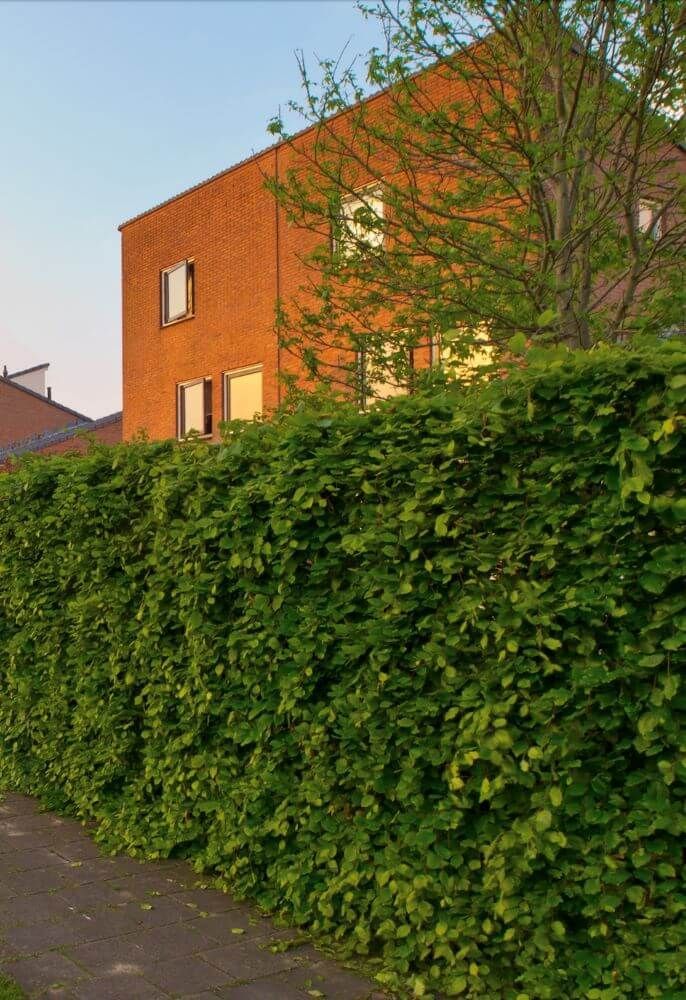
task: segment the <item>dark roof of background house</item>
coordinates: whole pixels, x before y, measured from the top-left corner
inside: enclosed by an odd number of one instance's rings
[[[50,430],[23,439],[0,448],[0,463],[5,462],[10,457],[43,450],[48,447],[70,440],[80,433],[88,433],[117,422],[122,419],[122,410],[95,420],[85,418],[80,422],[58,430]]]

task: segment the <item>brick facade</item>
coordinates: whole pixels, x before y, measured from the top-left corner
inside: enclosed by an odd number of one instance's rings
[[[214,429],[221,418],[222,372],[260,363],[263,367],[263,393],[265,410],[277,405],[279,394],[277,375],[280,357],[273,328],[277,283],[277,229],[275,201],[264,189],[263,171],[274,170],[275,152],[270,151],[225,173],[142,218],[122,227],[124,435],[126,440],[143,428],[151,438],[168,438],[176,435],[176,384],[200,377],[212,377]],[[194,259],[194,316],[165,327],[161,326],[160,275],[162,270],[186,258]]]
[[[122,414],[120,412],[92,421],[85,418],[69,427],[56,430],[50,430],[18,440],[11,444],[0,448],[0,472],[10,470],[13,458],[29,453],[38,453],[42,455],[63,454],[84,454],[88,449],[92,441],[108,445],[120,443],[122,439]]]
[[[0,448],[48,430],[59,430],[88,420],[89,418],[42,395],[5,377],[0,377]]]
[[[175,437],[177,430],[177,384],[199,378],[212,378],[213,439],[218,440],[217,424],[223,417],[223,373],[255,364],[263,365],[263,400],[265,413],[278,405],[283,388],[279,373],[297,370],[297,361],[279,348],[274,328],[276,301],[297,296],[309,275],[301,258],[321,241],[321,237],[291,225],[264,184],[267,177],[283,177],[314,141],[315,129],[307,129],[290,146],[283,143],[263,151],[120,226],[122,241],[123,346],[123,434],[126,441],[142,430],[152,439]],[[194,260],[195,282],[194,316],[169,326],[162,326],[160,272],[185,259]],[[441,74],[426,77],[434,101],[457,96],[447,90],[453,85]],[[349,116],[344,112],[332,120],[336,129],[351,131]],[[414,353],[417,367],[429,363],[429,347]],[[384,93],[369,99],[370,107],[381,110],[388,99]]]
[[[123,362],[123,436],[126,441],[142,430],[153,440],[174,437],[177,432],[177,385],[195,379],[212,380],[212,439],[218,440],[218,422],[223,419],[223,373],[255,364],[263,365],[263,400],[265,413],[277,406],[283,389],[279,372],[297,370],[294,358],[279,348],[274,328],[276,301],[300,297],[310,275],[301,259],[321,241],[321,237],[292,225],[264,185],[267,177],[283,177],[288,169],[296,166],[315,138],[314,128],[302,132],[292,144],[280,144],[253,156],[122,224]],[[162,326],[160,272],[184,260],[194,261],[194,315],[169,326]],[[439,72],[424,75],[422,87],[435,105],[467,96],[456,91],[460,85]],[[336,131],[351,133],[350,115],[344,111],[329,122]],[[413,352],[416,368],[430,364],[428,345]],[[381,93],[368,102],[375,112],[382,112],[389,97]],[[387,177],[397,168],[393,163],[383,163]]]

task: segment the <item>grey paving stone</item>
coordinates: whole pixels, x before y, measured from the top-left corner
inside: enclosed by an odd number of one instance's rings
[[[3,877],[3,885],[21,897],[35,893],[42,893],[67,888],[70,884],[65,875],[54,867],[25,871]]]
[[[143,871],[131,872],[118,876],[113,873],[111,878],[107,879],[107,884],[121,892],[127,894],[130,899],[148,900],[152,896],[173,896],[178,897],[184,890],[184,886],[173,879]]]
[[[172,924],[167,926],[155,927],[137,935],[136,940],[137,946],[141,948],[147,959],[155,962],[174,959],[208,950],[214,947],[214,942],[200,933],[189,932],[187,924]]]
[[[304,968],[293,970],[284,974],[284,982],[306,994],[308,990],[315,989],[323,992],[327,1000],[366,1000],[375,989],[373,983],[354,973],[344,969],[331,962],[322,961]]]
[[[14,851],[32,849],[43,847],[50,846],[52,837],[48,833],[32,832],[20,832],[14,824],[12,831],[0,830],[0,838],[3,842],[3,855]]]
[[[145,953],[136,945],[137,934],[124,937],[108,939],[67,948],[64,955],[97,977],[107,977],[123,975],[141,975],[146,964]]]
[[[54,849],[59,855],[69,861],[73,861],[96,860],[102,857],[99,847],[83,835],[83,830],[79,839],[71,839],[55,844]]]
[[[27,958],[5,964],[2,971],[26,991],[31,992],[43,990],[59,985],[66,986],[86,977],[86,973],[67,958],[56,952],[52,952],[35,957]]]
[[[282,977],[276,977],[271,979],[262,979],[257,982],[246,984],[240,984],[223,988],[216,993],[219,997],[226,1000],[307,1000],[307,993],[290,983]]]
[[[305,1000],[308,986],[320,989],[331,1000],[357,1000],[370,995],[374,985],[328,961],[308,945],[273,954],[266,946],[270,940],[298,937],[298,929],[276,927],[255,909],[222,892],[198,886],[198,878],[187,863],[175,860],[146,863],[123,857],[102,857],[84,829],[69,821],[39,813],[30,800],[12,796],[0,803],[0,964],[37,1000],[163,1000],[170,996],[201,1000],[229,996],[236,1000]]]
[[[35,1000],[74,1000],[74,994],[70,988],[61,986],[55,986],[53,987],[49,987],[45,990],[32,994]]]
[[[18,958],[20,957],[15,948],[12,947],[4,938],[0,937],[0,963]]]
[[[64,901],[57,896],[48,893],[14,897],[5,903],[0,912],[0,925],[10,926],[27,925],[35,924],[64,917],[67,912]]]
[[[169,995],[153,985],[140,976],[123,973],[93,979],[77,986],[73,994],[76,1000],[161,1000]]]
[[[142,902],[132,902],[125,905],[122,910],[129,918],[133,920],[143,928],[162,926],[168,924],[185,922],[194,919],[195,913],[176,901],[174,896],[168,897],[148,897]]]
[[[22,814],[27,815],[39,812],[39,803],[35,798],[14,793],[5,793],[0,806],[0,813],[10,815]]]
[[[195,888],[179,892],[177,898],[186,905],[196,908],[200,911],[207,912],[214,915],[241,908],[242,904],[236,900],[230,895],[221,891]]]
[[[7,810],[13,814],[19,813],[41,815],[47,815],[50,813],[43,808],[39,799],[34,796],[26,795],[16,792],[9,791],[3,792],[2,803]]]
[[[139,870],[137,864],[128,859],[106,858],[100,858],[95,860],[77,861],[68,862],[68,867],[62,870],[68,879],[71,885],[89,884],[90,882],[124,878]]]
[[[170,993],[182,996],[209,990],[210,991],[233,981],[231,977],[221,970],[196,956],[191,962],[185,958],[158,963],[145,971],[145,978]]]
[[[137,933],[140,929],[139,925],[121,909],[115,909],[92,914],[75,912],[70,915],[70,922],[77,928],[83,942],[106,941],[112,938],[118,938]]]
[[[196,915],[193,926],[199,928],[201,932],[221,944],[228,944],[234,941],[239,937],[244,940],[262,939],[268,936],[278,934],[272,923],[264,918],[254,916],[253,912],[242,909],[236,909],[223,914],[204,917]]]
[[[59,891],[57,896],[64,901],[68,907],[89,912],[102,909],[108,906],[122,905],[128,901],[126,895],[112,888],[109,883],[100,881],[69,887]]]
[[[22,955],[29,955],[77,943],[80,939],[80,930],[64,922],[52,923],[44,923],[37,924],[8,930],[4,934],[4,939]]]
[[[203,954],[203,958],[211,964],[216,966],[236,980],[250,980],[295,968],[300,965],[296,952],[272,953],[267,950],[261,950],[253,944],[246,946],[236,943],[207,951]]]
[[[46,846],[32,850],[18,851],[5,855],[6,860],[5,864],[10,872],[17,873],[30,870],[38,870],[50,867],[56,867],[61,869],[68,868],[68,862]]]

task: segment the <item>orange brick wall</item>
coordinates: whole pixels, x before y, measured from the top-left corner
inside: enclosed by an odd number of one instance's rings
[[[176,385],[199,377],[212,377],[214,440],[218,438],[217,426],[222,417],[222,372],[258,363],[263,364],[263,391],[265,412],[273,408],[280,400],[279,370],[297,371],[296,359],[279,349],[273,325],[277,295],[287,301],[307,281],[308,273],[300,257],[319,242],[321,238],[289,224],[265,186],[265,176],[284,175],[315,136],[311,129],[296,140],[296,150],[284,145],[262,152],[122,226],[123,362],[123,434],[126,441],[143,429],[152,440],[176,436]],[[161,324],[160,271],[184,259],[194,259],[194,316],[164,328]],[[450,84],[438,72],[427,78],[434,101],[446,98]],[[335,120],[335,129],[350,131],[350,120],[344,113]],[[379,94],[369,104],[381,111],[388,97]],[[359,176],[359,185],[369,178]]]
[[[122,419],[90,431],[86,429],[84,433],[80,432],[74,437],[39,450],[41,455],[72,453],[84,453],[88,450],[90,443],[94,440],[106,445],[113,445],[122,442]]]
[[[76,423],[83,418],[44,399],[25,391],[6,380],[0,378],[0,447],[7,445],[44,431],[61,429]]]
[[[122,442],[122,420],[120,416],[119,419],[90,431],[86,431],[84,436],[80,431],[73,437],[37,450],[36,454],[44,455],[59,454],[82,454],[87,451],[92,440],[108,445],[113,445]],[[11,459],[0,463],[0,472],[10,471],[13,463]]]
[[[222,372],[263,363],[263,391],[266,410],[278,403],[277,373],[279,353],[273,329],[276,288],[276,220],[274,199],[265,191],[261,170],[271,168],[275,154],[271,151],[176,200],[122,230],[124,439],[143,428],[151,438],[166,438],[176,435],[176,384],[198,377],[212,377],[215,437],[222,410]],[[194,317],[161,327],[160,271],[184,258],[194,258]]]
[[[211,377],[213,385],[213,438],[218,440],[217,424],[222,418],[222,372],[259,363],[263,365],[264,410],[268,411],[278,404],[282,389],[278,371],[298,371],[297,361],[288,352],[279,350],[273,324],[277,295],[287,304],[312,277],[300,259],[322,239],[289,223],[265,187],[265,178],[303,163],[302,155],[315,141],[312,128],[296,138],[292,147],[284,144],[263,152],[122,225],[123,347],[123,436],[126,441],[142,429],[152,440],[176,436],[176,385],[196,378]],[[188,257],[195,261],[195,316],[166,327],[161,326],[160,271]],[[421,90],[432,104],[469,97],[467,89],[439,67],[421,76]],[[353,127],[350,113],[342,113],[329,123],[334,132],[351,136]],[[390,101],[384,93],[367,102],[375,114],[383,114]],[[415,365],[420,368],[430,362],[427,347],[415,351]],[[378,160],[374,166],[387,176],[397,170],[397,164]],[[363,185],[369,178],[361,168],[354,184]],[[429,174],[424,182],[436,183]]]

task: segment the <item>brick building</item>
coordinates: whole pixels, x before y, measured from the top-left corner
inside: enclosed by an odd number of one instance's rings
[[[90,420],[85,415],[53,400],[51,390],[45,386],[45,376],[48,366],[44,364],[10,374],[5,367],[0,378],[0,448],[48,430],[57,430]]]
[[[315,127],[300,133],[292,143],[280,143],[240,162],[122,224],[123,378],[124,441],[142,430],[152,439],[180,437],[193,430],[216,442],[221,419],[250,418],[257,412],[268,412],[281,402],[283,372],[298,371],[295,359],[280,348],[274,327],[276,303],[300,295],[310,276],[302,258],[322,241],[320,236],[291,224],[264,183],[269,178],[278,179],[301,163],[315,139]],[[436,106],[450,95],[445,76],[426,74],[425,83]],[[425,345],[413,352],[412,364],[419,369],[437,360],[436,345]],[[641,204],[641,225],[645,232],[652,226],[653,203]],[[331,120],[335,129],[352,131],[345,111]],[[382,111],[389,97],[382,92],[365,103]],[[355,198],[343,199],[342,217],[354,217]],[[399,391],[389,384],[373,385],[378,394],[389,395]]]
[[[123,436],[126,441],[142,429],[153,439],[175,437],[193,429],[217,441],[219,420],[248,417],[277,407],[283,391],[281,373],[299,370],[293,357],[280,349],[274,327],[276,302],[298,294],[309,274],[301,258],[317,245],[319,237],[291,224],[265,185],[266,178],[282,178],[314,140],[315,129],[303,131],[293,144],[280,143],[258,153],[129,220],[119,227],[122,237],[123,370]],[[429,364],[429,347],[416,352],[416,366]],[[371,108],[383,106],[388,96],[382,92],[367,101]],[[432,84],[440,101],[447,83],[439,76]],[[341,129],[349,128],[345,112],[336,118]]]
[[[0,448],[0,471],[7,471],[11,466],[13,459],[31,453],[46,455],[61,454],[82,454],[88,450],[92,441],[96,441],[109,445],[120,443],[122,439],[122,413],[120,411],[95,420],[87,419],[59,430],[48,430],[42,433],[33,435]]]
[[[84,451],[89,443],[84,433],[106,443],[115,443],[122,439],[122,423],[121,412],[95,421],[83,414],[53,400],[51,389],[45,385],[48,363],[11,373],[5,367],[0,378],[0,469],[5,468],[11,456],[33,451],[47,453]]]

